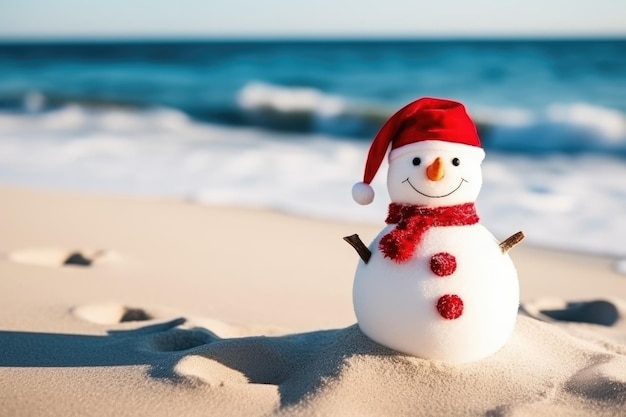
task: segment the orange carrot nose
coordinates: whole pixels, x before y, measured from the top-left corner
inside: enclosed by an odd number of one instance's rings
[[[444,177],[445,172],[444,169],[442,159],[438,156],[426,169],[426,174],[429,179],[433,181],[437,181]]]

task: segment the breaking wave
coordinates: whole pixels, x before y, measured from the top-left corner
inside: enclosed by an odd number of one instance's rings
[[[15,115],[64,111],[68,108],[80,108],[84,115],[112,110],[154,115],[155,109],[169,111],[198,121],[221,125],[252,127],[279,134],[294,133],[316,135],[320,134],[366,141],[370,141],[395,108],[387,104],[358,101],[336,95],[332,95],[311,87],[286,87],[252,81],[239,90],[231,105],[179,108],[156,107],[138,102],[105,101],[78,97],[47,95],[34,91],[21,97],[0,97],[0,108]],[[485,149],[515,154],[609,154],[613,156],[626,157],[626,116],[620,111],[584,103],[555,103],[540,110],[487,108],[472,106],[471,110]]]

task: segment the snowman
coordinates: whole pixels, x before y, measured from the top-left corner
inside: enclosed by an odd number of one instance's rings
[[[475,126],[461,103],[437,98],[421,98],[402,108],[385,123],[371,145],[366,163],[364,181],[356,184],[352,191],[354,200],[363,205],[373,201],[374,193],[370,185],[390,146],[387,186],[391,202],[386,221],[387,225],[367,248],[361,244],[365,253],[356,270],[353,289],[353,304],[359,327],[372,340],[397,351],[423,358],[458,363],[477,361],[494,353],[504,346],[514,330],[519,302],[519,286],[515,268],[506,250],[480,222],[474,204],[482,185],[481,163],[485,156]],[[518,241],[524,236],[520,233],[511,239]]]

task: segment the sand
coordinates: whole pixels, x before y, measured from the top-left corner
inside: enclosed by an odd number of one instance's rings
[[[102,415],[131,416],[251,416],[262,415],[309,416],[542,416],[626,416],[626,276],[613,271],[616,260],[538,248],[524,243],[510,251],[520,275],[522,303],[515,333],[507,345],[495,355],[475,363],[455,366],[399,354],[372,342],[359,331],[352,311],[351,286],[358,255],[340,238],[357,232],[368,242],[379,231],[377,226],[306,219],[270,211],[223,207],[206,207],[182,201],[141,200],[0,187],[0,414],[4,416],[79,416]]]

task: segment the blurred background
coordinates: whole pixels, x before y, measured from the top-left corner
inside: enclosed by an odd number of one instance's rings
[[[309,216],[382,224],[387,208],[384,166],[373,183],[378,197],[370,207],[357,206],[350,198],[352,184],[361,180],[368,145],[386,118],[403,105],[423,95],[463,101],[477,123],[486,152],[483,189],[477,203],[483,222],[500,238],[522,229],[535,245],[626,257],[626,3],[610,0],[444,1],[434,2],[391,0],[374,3],[353,0],[308,2],[279,0],[255,1],[146,0],[93,2],[74,0],[3,0],[0,4],[0,184],[141,197],[180,198],[200,203],[263,207]]]

